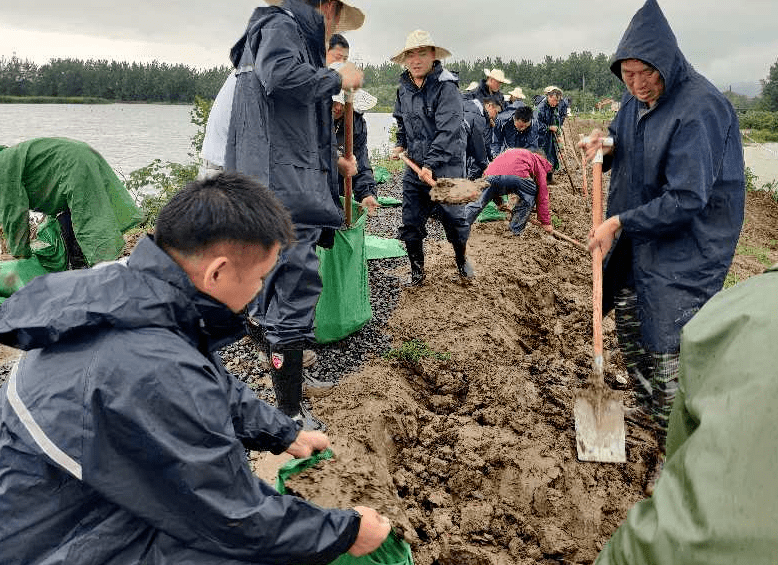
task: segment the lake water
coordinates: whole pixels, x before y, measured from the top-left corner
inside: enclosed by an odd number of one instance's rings
[[[198,129],[190,121],[191,106],[184,105],[141,104],[101,104],[97,105],[43,104],[0,104],[0,144],[9,146],[35,137],[66,137],[86,142],[99,152],[118,174],[125,175],[148,164],[156,158],[166,161],[185,163],[191,162],[191,139]],[[391,114],[365,114],[368,127],[368,151],[384,152],[388,149],[389,131],[394,122]]]
[[[34,137],[68,137],[86,142],[102,154],[118,174],[125,175],[148,164],[154,159],[182,163],[190,163],[191,139],[197,129],[190,121],[191,105],[135,104],[73,105],[63,104],[0,104],[0,144],[11,145]],[[758,145],[746,145],[745,150],[745,162],[758,175],[757,186],[778,179],[778,142]],[[394,122],[390,113],[366,113],[365,117],[368,125],[368,149],[371,155],[376,151],[384,153],[389,149],[389,131]]]

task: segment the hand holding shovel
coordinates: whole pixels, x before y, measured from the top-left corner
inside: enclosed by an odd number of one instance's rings
[[[436,180],[432,178],[432,174],[430,170],[426,168],[421,168],[414,162],[402,151],[397,156],[416,173],[420,179],[431,187],[430,194],[431,200],[447,204],[463,204],[477,200],[480,196],[483,189],[489,186],[489,183],[483,179],[472,181],[468,179],[460,178],[443,178]]]

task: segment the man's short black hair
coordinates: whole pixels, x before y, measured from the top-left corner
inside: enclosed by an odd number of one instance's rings
[[[335,33],[330,36],[328,50],[332,49],[339,46],[345,49],[350,49],[349,43],[344,36],[338,33]]]
[[[496,105],[501,109],[503,108],[503,99],[501,95],[492,95],[490,96],[486,96],[483,100],[483,104],[485,105],[489,103]]]
[[[531,107],[525,106],[519,106],[515,111],[513,116],[514,120],[519,120],[525,122],[531,122],[533,115],[533,111]]]
[[[278,242],[284,248],[293,241],[294,232],[289,213],[271,191],[250,177],[232,173],[224,173],[211,178],[191,182],[173,196],[160,212],[155,225],[155,242],[166,252],[174,250],[187,255],[203,250],[214,244],[222,242],[235,242],[271,248]]]

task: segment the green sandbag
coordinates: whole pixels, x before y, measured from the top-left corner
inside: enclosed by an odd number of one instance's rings
[[[373,171],[373,176],[376,183],[379,184],[388,181],[391,176],[391,173],[385,167],[381,166],[376,166]]]
[[[368,234],[365,238],[365,244],[367,260],[391,258],[406,256],[407,252],[398,239],[384,238]]]
[[[398,536],[393,529],[384,542],[372,553],[359,557],[355,557],[347,553],[342,554],[328,565],[413,565],[412,555],[410,545]],[[293,459],[285,463],[278,471],[276,482],[276,490],[281,494],[286,494],[285,481],[290,477],[313,467],[321,461],[331,459],[334,453],[329,448],[321,452],[317,452],[308,458],[300,459]]]
[[[477,221],[482,222],[502,220],[506,219],[507,215],[503,212],[498,209],[494,202],[490,201],[486,207],[482,211],[477,218]]]
[[[396,198],[385,196],[378,196],[377,200],[380,205],[386,207],[394,207],[402,205],[402,200]]]
[[[372,317],[365,245],[365,227],[367,215],[355,204],[352,208],[355,220],[350,228],[338,230],[335,235],[333,248],[329,249],[317,247],[316,251],[320,261],[319,272],[322,280],[323,288],[316,307],[314,326],[314,335],[318,343],[328,343],[340,340],[362,328]]]
[[[41,265],[37,257],[33,257],[24,259],[18,259],[0,262],[0,304],[14,292],[20,289],[36,277],[48,273]]]

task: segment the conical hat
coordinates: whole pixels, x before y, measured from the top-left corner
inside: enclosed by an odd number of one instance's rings
[[[340,0],[342,5],[339,22],[333,31],[333,33],[341,33],[358,29],[363,25],[365,17],[363,12],[359,9],[348,4]],[[266,4],[281,6],[284,2],[284,0],[266,0]]]
[[[435,47],[435,59],[440,60],[451,56],[451,52],[444,48],[436,45],[429,32],[422,30],[415,30],[407,36],[404,48],[391,58],[392,61],[399,64],[403,64],[406,52],[410,50],[422,47]]]

